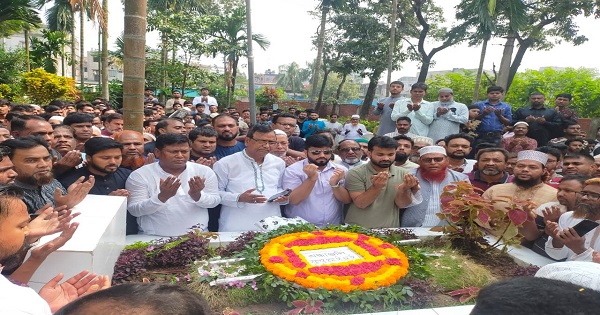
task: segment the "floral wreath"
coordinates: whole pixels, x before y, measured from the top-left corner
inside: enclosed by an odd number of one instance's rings
[[[272,239],[260,252],[260,260],[267,270],[279,277],[298,284],[304,287],[313,289],[322,288],[347,292],[354,290],[369,290],[392,285],[407,274],[409,265],[406,255],[393,245],[385,242],[380,239],[362,234],[338,231],[315,231],[286,234]],[[300,251],[331,249],[341,247],[347,247],[363,258],[343,262],[337,262],[314,266],[304,257]]]

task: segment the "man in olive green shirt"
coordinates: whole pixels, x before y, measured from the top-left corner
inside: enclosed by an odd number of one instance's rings
[[[345,185],[350,194],[352,201],[344,223],[361,225],[367,228],[385,228],[400,227],[400,208],[404,208],[421,203],[422,199],[419,189],[418,181],[414,175],[407,174],[405,170],[394,166],[397,142],[391,138],[383,136],[375,136],[368,142],[368,155],[370,159],[368,163],[351,169],[346,176]]]

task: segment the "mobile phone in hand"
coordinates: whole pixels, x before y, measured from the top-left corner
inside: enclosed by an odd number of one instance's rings
[[[292,190],[291,189],[287,189],[274,195],[270,197],[270,198],[266,201],[270,203],[275,201],[278,198],[284,196],[289,196],[291,194]]]
[[[581,238],[583,236],[600,225],[600,223],[593,221],[584,219],[584,220],[577,224],[578,225],[573,226],[573,228]]]

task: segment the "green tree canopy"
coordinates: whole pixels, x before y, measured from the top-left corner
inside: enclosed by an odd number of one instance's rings
[[[530,70],[516,74],[512,85],[506,97],[506,102],[510,103],[514,109],[529,105],[529,97],[532,92],[542,92],[546,97],[548,107],[554,107],[554,100],[559,93],[569,93],[573,95],[571,107],[577,110],[580,117],[600,117],[600,81],[597,70],[581,68],[577,69],[572,68],[568,68],[564,70],[556,70],[551,68],[547,68],[542,71]]]

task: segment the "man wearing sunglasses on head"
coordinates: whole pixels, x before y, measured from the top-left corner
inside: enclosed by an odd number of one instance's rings
[[[441,211],[440,197],[444,187],[452,182],[464,181],[469,182],[467,175],[448,169],[449,161],[445,148],[438,146],[427,146],[419,149],[419,168],[411,171],[417,178],[420,186],[423,199],[422,203],[407,207],[402,216],[401,227],[432,227],[442,224],[441,219],[435,215]]]
[[[362,160],[362,151],[360,145],[354,140],[342,140],[338,145],[338,154],[342,160],[339,164],[343,166],[349,170],[355,167],[365,164],[365,161]]]
[[[352,202],[349,193],[345,188],[343,182],[347,169],[331,162],[333,141],[328,137],[320,134],[307,136],[305,145],[307,149],[305,151],[307,158],[291,165],[285,170],[283,177],[283,188],[292,189],[285,211],[286,216],[291,217],[298,216],[320,227],[330,224],[341,224],[343,220],[343,205]]]

